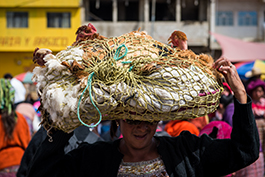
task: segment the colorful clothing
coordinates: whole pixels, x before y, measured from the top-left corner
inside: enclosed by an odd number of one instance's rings
[[[260,98],[260,100],[259,101],[255,101],[253,100],[252,105],[253,115],[254,113],[255,119],[264,119],[265,109],[265,98]]]
[[[223,121],[212,121],[203,128],[200,133],[200,137],[203,134],[211,135],[209,134],[213,133],[213,130],[215,126],[217,128],[216,137],[214,138],[219,139],[230,139],[231,137],[232,127],[227,123]]]
[[[122,162],[120,165],[118,173],[118,177],[159,177],[168,177],[168,175],[165,169],[164,163],[160,157],[157,158],[149,161],[137,162]]]
[[[16,107],[16,111],[22,114],[26,119],[27,120],[31,135],[33,135],[33,133],[37,130],[34,130],[33,123],[34,119],[38,118],[34,108],[33,105],[32,105],[28,103],[21,103]]]
[[[192,119],[189,119],[189,123],[190,122],[195,125],[198,129],[200,132],[201,130],[201,129],[209,123],[209,118],[207,114],[206,116],[204,116]]]
[[[2,170],[8,167],[14,166],[15,165],[19,165],[22,158],[24,152],[29,143],[30,139],[31,139],[28,125],[26,120],[23,116],[23,115],[17,112],[17,122],[15,126],[15,128],[13,132],[13,139],[11,140],[7,140],[5,136],[5,133],[3,129],[3,124],[1,114],[0,117],[0,166],[0,170]]]
[[[233,121],[232,117],[233,119],[234,109],[234,103],[230,103],[225,109],[225,111],[223,115],[223,121],[227,122],[230,126],[233,126]]]
[[[165,126],[165,130],[170,136],[175,137],[179,135],[182,131],[189,131],[191,133],[196,135],[197,137],[199,134],[199,129],[193,124],[185,120],[176,120],[168,122]]]
[[[19,165],[15,165],[15,166],[8,167],[4,169],[0,170],[0,177],[16,177],[17,172],[19,167]]]
[[[265,120],[264,116],[265,112],[265,98],[262,98],[258,101],[254,101],[253,99],[252,106],[253,113],[255,117],[255,118],[259,133],[260,140],[261,146],[264,150],[263,151],[264,154],[265,148],[265,139],[264,141],[265,137],[264,138],[265,130]]]

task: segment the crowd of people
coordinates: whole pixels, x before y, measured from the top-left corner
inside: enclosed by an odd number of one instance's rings
[[[26,100],[27,91],[22,82],[13,77],[10,73],[4,74],[4,78],[0,79],[0,97],[1,101],[0,114],[0,132],[0,176],[2,177],[15,176],[19,168],[22,157],[33,135],[37,132],[40,127],[40,118],[37,114],[36,110],[33,105]]]

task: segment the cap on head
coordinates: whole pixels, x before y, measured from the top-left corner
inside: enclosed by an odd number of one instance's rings
[[[250,78],[256,76],[258,76],[262,74],[260,69],[255,67],[253,67],[251,71],[246,72],[245,77]]]
[[[256,79],[256,80],[251,81],[248,85],[246,90],[249,95],[251,94],[254,89],[260,86],[261,86],[264,91],[265,91],[265,82],[260,79]]]

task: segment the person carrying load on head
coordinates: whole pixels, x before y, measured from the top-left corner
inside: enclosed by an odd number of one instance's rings
[[[259,138],[251,107],[251,99],[247,96],[246,92],[234,66],[226,58],[220,58],[214,63],[211,57],[203,54],[197,55],[190,50],[182,50],[174,48],[155,40],[144,32],[134,31],[118,37],[106,38],[95,32],[91,32],[91,25],[80,28],[79,32],[86,35],[80,38],[71,46],[55,55],[48,54],[41,58],[35,57],[34,61],[40,61],[43,65],[34,69],[34,80],[41,96],[42,124],[47,129],[48,135],[36,152],[31,164],[28,176],[141,176],[213,176],[222,176],[231,173],[252,163],[258,158],[259,148]],[[216,110],[223,89],[218,80],[222,73],[226,78],[234,94],[235,107],[233,128],[231,139],[221,140],[215,140],[206,135],[200,137],[193,135],[187,131],[183,131],[179,136],[175,137],[154,136],[159,121],[192,118],[203,116]],[[92,127],[97,126],[103,120],[112,120],[111,127],[111,133],[114,137],[119,126],[123,137],[112,142],[83,143],[77,149],[64,154],[63,149],[75,128],[81,125]],[[40,49],[35,51],[34,57],[38,55]],[[82,29],[88,30],[83,33]]]

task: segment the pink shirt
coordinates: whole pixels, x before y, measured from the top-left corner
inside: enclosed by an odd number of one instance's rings
[[[265,98],[261,98],[259,101],[255,101],[253,100],[252,104],[252,108],[254,115],[256,119],[263,118],[264,118],[265,110]]]

